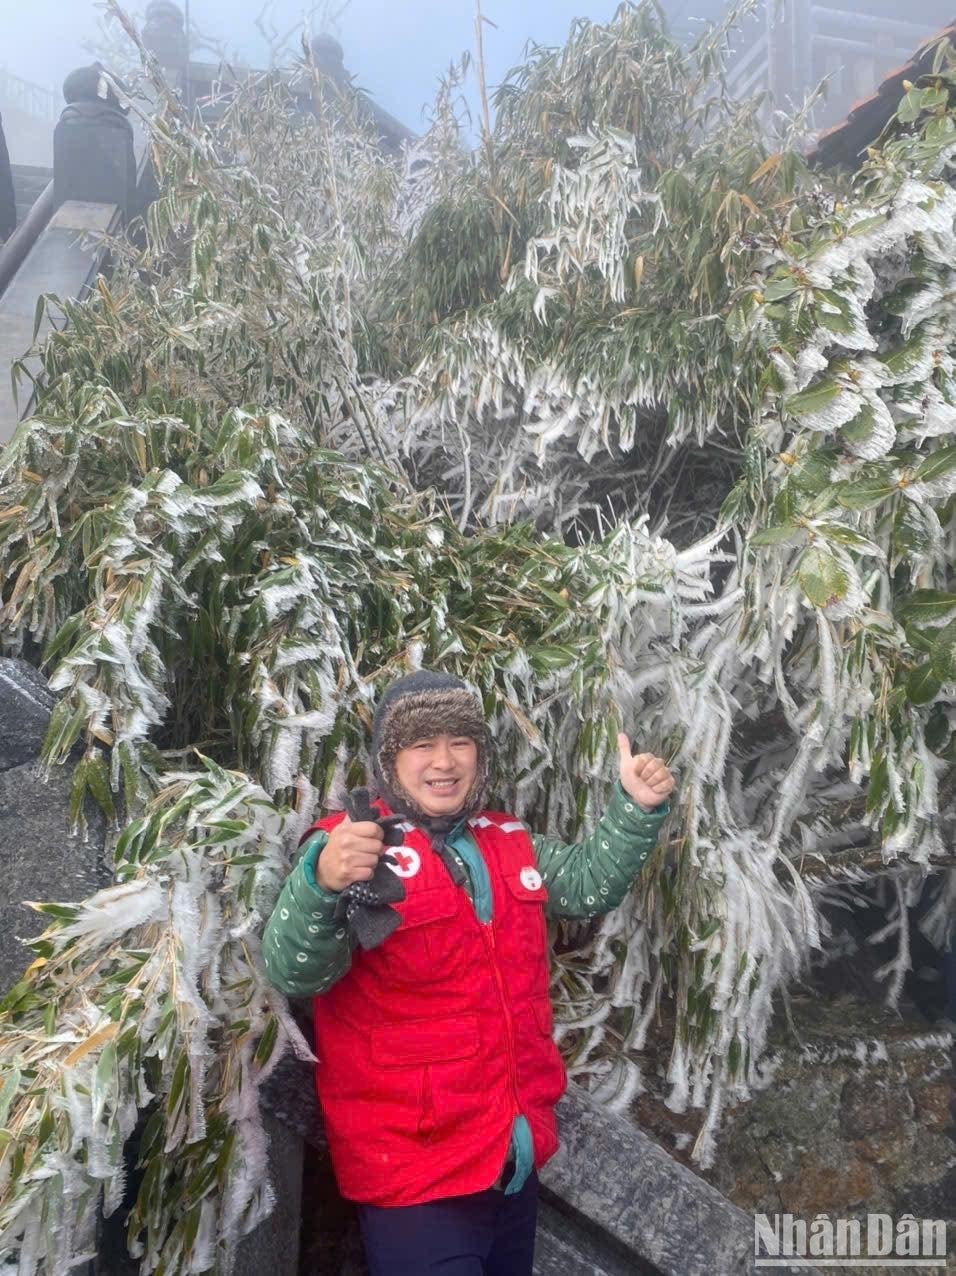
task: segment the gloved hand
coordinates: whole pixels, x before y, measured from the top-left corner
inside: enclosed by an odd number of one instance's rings
[[[401,916],[391,905],[405,899],[405,889],[401,880],[388,866],[397,862],[386,851],[381,857],[370,880],[352,883],[341,892],[335,911],[336,919],[345,918],[350,932],[363,950],[375,948],[391,935],[401,922]],[[373,807],[368,788],[360,787],[350,792],[346,799],[346,811],[351,822],[374,822],[382,829],[384,846],[400,846],[404,840],[402,831],[396,827],[404,819],[400,815],[381,817]]]

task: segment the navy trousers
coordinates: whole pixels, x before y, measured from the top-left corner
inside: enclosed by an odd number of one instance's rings
[[[414,1206],[386,1208],[364,1205],[358,1207],[360,1226],[371,1276],[532,1276],[538,1193],[538,1177],[533,1171],[521,1191],[510,1197],[495,1189]]]

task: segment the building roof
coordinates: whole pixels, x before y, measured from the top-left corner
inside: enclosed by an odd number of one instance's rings
[[[824,167],[846,166],[854,168],[858,165],[861,152],[878,138],[894,113],[904,92],[903,81],[915,81],[930,71],[936,47],[942,41],[948,39],[956,43],[956,19],[922,44],[909,61],[886,76],[872,96],[855,103],[845,120],[820,134],[809,158],[811,162]]]
[[[201,100],[212,96],[216,87],[220,90],[234,84],[256,79],[265,73],[260,69],[235,67],[223,62],[209,62],[192,59],[189,64],[188,73],[193,95]],[[413,131],[383,108],[369,96],[361,94],[359,99],[361,108],[371,119],[378,131],[381,143],[386,150],[399,151],[403,143],[415,139]],[[275,69],[270,74],[284,84],[303,110],[311,109],[314,86],[311,76],[305,73],[301,65],[297,67]],[[214,119],[222,106],[204,104],[203,113],[205,118]],[[351,77],[343,70],[341,76],[332,76],[340,83],[351,84]]]

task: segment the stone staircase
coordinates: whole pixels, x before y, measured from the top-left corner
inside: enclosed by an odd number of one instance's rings
[[[661,1269],[641,1259],[637,1254],[623,1246],[620,1250],[612,1249],[608,1238],[591,1224],[571,1217],[561,1208],[560,1203],[544,1192],[540,1201],[535,1247],[534,1276],[661,1276]]]
[[[12,165],[12,172],[16,197],[17,221],[19,226],[52,178],[52,169],[25,165]]]

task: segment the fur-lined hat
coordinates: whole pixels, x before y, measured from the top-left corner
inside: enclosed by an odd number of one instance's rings
[[[444,733],[469,737],[475,741],[477,752],[477,767],[475,779],[455,820],[476,814],[485,803],[491,760],[491,741],[479,693],[459,678],[444,673],[421,670],[392,682],[383,693],[374,717],[372,749],[373,769],[379,792],[392,810],[405,813],[427,826],[433,821],[400,786],[395,769],[395,759],[400,750],[422,740]]]

